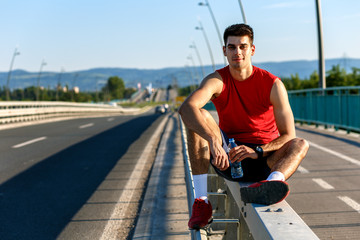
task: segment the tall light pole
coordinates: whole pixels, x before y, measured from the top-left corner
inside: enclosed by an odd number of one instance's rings
[[[316,0],[316,10],[317,20],[318,40],[318,53],[319,73],[319,88],[321,88],[325,89],[326,87],[325,68],[325,63],[323,51],[323,43],[322,24],[321,9],[321,5],[320,0]]]
[[[75,88],[75,84],[79,74],[77,73],[76,73],[73,79],[72,84],[71,99],[72,103],[74,100]]]
[[[198,84],[200,81],[200,77],[197,71],[196,72],[196,67],[195,63],[191,54],[186,58],[192,62],[196,76]]]
[[[245,13],[241,0],[238,0],[240,8],[242,15],[243,21],[246,25],[247,23]]]
[[[205,73],[201,58],[197,48],[195,44],[195,42],[193,42],[189,47],[194,49],[196,53],[201,67],[202,73],[202,78],[206,77],[205,76]]]
[[[208,1],[206,0],[205,1],[205,3],[201,2],[197,4],[200,6],[207,6],[211,15],[213,21],[216,29],[220,44],[221,48],[221,52],[223,56],[224,61],[224,65],[227,65],[226,59],[224,55],[223,54],[222,48],[224,45],[219,28],[214,15],[210,5]]]
[[[39,101],[39,97],[40,83],[40,79],[43,67],[44,66],[47,64],[44,59],[43,59],[41,63],[39,72],[37,80],[36,96],[36,101]]]
[[[190,75],[190,91],[193,91],[193,86],[195,87],[193,76],[191,70],[190,70],[188,65],[185,65],[185,72],[188,73],[189,77]]]
[[[205,30],[202,25],[201,21],[199,19],[199,25],[201,25],[194,28],[197,30],[201,30],[202,32],[207,45],[208,49],[212,64],[213,70],[214,72],[216,69],[215,64],[211,48],[206,34]]]
[[[17,49],[16,47],[14,51],[10,65],[10,68],[8,74],[6,86],[6,100],[9,101],[10,99],[10,91],[9,93],[10,89],[10,82],[11,74],[15,58],[18,55],[20,55],[20,53]]]
[[[59,91],[60,89],[58,88],[61,88],[61,79],[62,75],[65,71],[66,70],[62,67],[60,72],[58,76],[58,81],[56,87],[56,101],[60,100],[59,99]]]

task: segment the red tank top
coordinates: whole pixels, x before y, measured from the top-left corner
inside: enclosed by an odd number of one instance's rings
[[[212,100],[217,110],[219,117],[219,127],[225,132],[228,137],[244,143],[265,144],[271,141],[279,136],[273,112],[273,107],[270,101],[270,94],[273,84],[278,77],[262,69],[253,66],[253,73],[249,78],[243,81],[237,81],[230,75],[229,66],[227,66],[217,71],[223,79],[223,88],[221,94],[216,98]]]

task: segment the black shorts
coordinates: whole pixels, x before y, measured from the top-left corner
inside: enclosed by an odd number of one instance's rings
[[[259,181],[264,180],[270,175],[271,170],[267,164],[267,160],[266,156],[261,159],[255,159],[247,158],[241,161],[241,165],[243,169],[244,174],[242,178],[233,179],[231,176],[231,169],[230,167],[224,171],[220,170],[212,164],[212,156],[210,156],[210,162],[213,167],[218,174],[223,177],[231,181],[244,182],[255,182]],[[221,130],[222,139],[223,145],[224,150],[227,152],[229,141],[229,139],[225,133]],[[243,143],[235,141],[237,145],[244,145],[254,149],[257,145],[255,144]]]

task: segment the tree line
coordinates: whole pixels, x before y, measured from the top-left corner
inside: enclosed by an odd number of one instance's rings
[[[98,91],[90,92],[86,92],[76,91],[76,89],[70,89],[67,85],[63,86],[59,85],[55,89],[47,88],[38,88],[34,86],[27,87],[22,89],[16,89],[12,91],[9,91],[10,100],[15,101],[60,101],[83,102],[106,102],[117,99],[126,99],[130,98],[132,94],[136,92],[136,88],[126,88],[123,79],[117,76],[109,77],[104,87]],[[4,85],[0,90],[0,100],[4,101],[7,99],[6,94],[6,88]]]
[[[360,86],[360,68],[353,67],[351,72],[347,73],[345,69],[340,67],[340,65],[336,65],[326,72],[326,87],[354,86]],[[317,71],[314,71],[309,78],[304,79],[300,79],[298,74],[293,75],[287,78],[281,78],[287,90],[299,90],[313,88],[318,88],[319,84],[319,76]]]

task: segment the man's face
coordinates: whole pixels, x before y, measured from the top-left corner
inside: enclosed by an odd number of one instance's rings
[[[224,54],[227,58],[230,66],[236,69],[243,69],[249,66],[251,66],[251,56],[253,56],[255,52],[255,46],[251,44],[250,40],[248,36],[229,36],[227,40],[226,46],[223,48]]]

